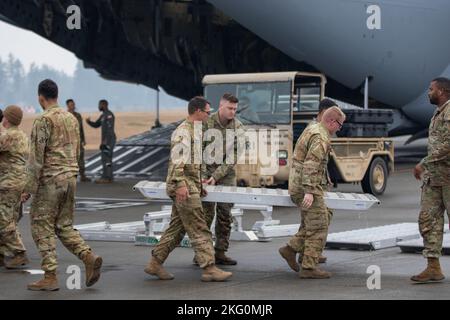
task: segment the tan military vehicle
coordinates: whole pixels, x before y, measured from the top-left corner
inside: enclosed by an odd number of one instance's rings
[[[267,155],[278,160],[278,168],[276,172],[268,174],[258,157],[257,163],[237,164],[237,176],[239,185],[254,187],[287,185],[292,154],[296,142],[301,133],[317,114],[319,102],[323,98],[325,93],[326,79],[324,75],[316,73],[294,72],[211,75],[205,76],[203,80],[205,95],[214,107],[218,107],[220,98],[226,91],[235,95],[239,98],[238,117],[247,128],[256,131],[278,129],[276,135],[271,135],[264,141],[269,145],[278,143],[277,153]],[[331,179],[335,185],[339,183],[361,183],[364,192],[379,195],[385,191],[389,174],[394,171],[394,156],[393,141],[387,138],[346,137],[346,138],[332,138],[332,150],[329,165],[329,171]]]

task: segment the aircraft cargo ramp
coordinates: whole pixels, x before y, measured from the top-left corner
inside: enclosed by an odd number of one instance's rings
[[[121,177],[140,177],[156,181],[165,180],[168,167],[168,160],[170,153],[170,140],[173,132],[180,122],[176,122],[163,127],[154,129],[150,131],[119,141],[114,150],[113,164],[114,168],[114,175]],[[101,153],[97,153],[86,161],[86,171],[89,176],[95,176],[102,173]]]

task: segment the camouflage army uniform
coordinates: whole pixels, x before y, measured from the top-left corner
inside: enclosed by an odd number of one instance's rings
[[[162,264],[187,233],[194,250],[196,259],[201,268],[214,265],[214,251],[211,233],[206,223],[201,200],[202,185],[201,180],[201,157],[196,164],[194,160],[195,147],[203,147],[200,140],[194,147],[194,124],[186,119],[177,129],[172,136],[172,149],[167,178],[167,193],[173,200],[172,213],[169,227],[162,236],[159,243],[152,252],[153,257]],[[182,202],[176,202],[176,190],[184,186],[188,187],[189,194],[189,198]],[[189,161],[176,155],[176,149],[181,147],[190,148]],[[201,139],[201,131],[198,138]]]
[[[109,180],[113,180],[113,153],[116,142],[116,135],[114,130],[115,124],[115,115],[109,110],[105,110],[102,114],[98,120],[94,122],[88,120],[87,123],[91,126],[95,128],[101,127],[101,139],[102,139],[100,147],[103,170],[102,174],[102,178]]]
[[[326,191],[330,190],[331,186],[331,180],[328,169],[327,167],[326,173],[327,175],[326,184],[322,185],[322,189],[325,191]],[[330,226],[333,216],[333,212],[331,209],[327,208],[328,222],[328,226]],[[308,124],[307,128],[311,126],[315,125],[319,123],[316,119],[314,119]],[[324,250],[326,245],[326,240],[324,244]],[[301,225],[303,225],[303,219],[301,222]],[[324,183],[325,183],[325,181],[321,181]]]
[[[19,215],[21,200],[21,194],[24,187],[26,175],[26,159],[29,153],[29,144],[28,139],[25,133],[17,127],[13,126],[0,134],[0,256],[12,257],[17,255],[26,251],[19,231],[17,225]]]
[[[325,206],[324,195],[325,190],[323,186],[327,185],[327,166],[330,149],[330,136],[327,130],[321,123],[307,127],[297,142],[294,153],[289,179],[289,193],[293,202],[301,208],[305,193],[313,194],[314,198],[312,206],[308,209],[301,209],[301,225],[298,233],[291,238],[288,244],[294,251],[299,252],[303,257],[301,266],[305,269],[314,269],[323,250],[328,232],[329,219],[330,215],[329,209]]]
[[[72,114],[74,115],[77,120],[79,124],[80,140],[80,150],[78,162],[80,176],[85,178],[85,147],[84,147],[86,140],[85,141],[85,136],[82,117],[80,113],[74,111]]]
[[[237,119],[230,121],[225,127],[220,123],[218,111],[208,119],[205,129],[216,129],[221,131],[223,139],[223,149],[224,153],[222,163],[218,163],[208,164],[204,166],[203,177],[208,178],[212,177],[216,180],[216,185],[236,186],[236,179],[235,164],[227,164],[226,161],[227,153],[226,130],[232,130],[237,135],[239,131],[243,132],[244,128],[241,122]],[[203,202],[203,208],[208,226],[210,227],[214,218],[214,214],[217,213],[216,216],[215,235],[216,235],[215,249],[219,251],[227,251],[229,247],[229,241],[231,230],[232,221],[231,210],[234,204],[226,203],[219,203]],[[234,158],[235,162],[237,159],[237,143],[236,138],[233,145]]]
[[[42,257],[42,269],[46,272],[55,272],[57,268],[56,241],[56,235],[60,239],[66,248],[81,259],[91,252],[90,248],[81,237],[78,231],[73,228],[73,215],[75,202],[76,182],[78,171],[77,160],[79,156],[79,131],[76,119],[66,111],[56,105],[49,108],[39,117],[34,121],[31,139],[31,149],[29,163],[27,183],[25,187],[25,192],[34,195],[30,211],[32,236]]]
[[[446,209],[448,215],[450,211],[450,100],[438,109],[437,109],[431,121],[429,129],[428,150],[428,155],[420,162],[425,169],[424,182],[422,187],[421,206],[421,210],[419,216],[419,228],[424,241],[424,246],[423,255],[427,258],[439,258],[441,254],[443,237],[444,219],[444,213]]]

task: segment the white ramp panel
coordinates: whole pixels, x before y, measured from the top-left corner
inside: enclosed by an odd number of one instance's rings
[[[111,224],[105,221],[106,222],[102,222],[75,226],[75,229],[77,229],[85,240],[92,241],[122,242],[135,242],[135,237],[137,233],[145,230],[145,226],[143,221],[139,221],[115,224]]]
[[[161,233],[167,229],[169,225],[171,216],[171,208],[167,208],[166,206],[163,206],[163,211],[145,213],[144,217],[145,233],[148,236],[153,236],[157,233]]]
[[[279,225],[261,226],[256,232],[257,235],[260,241],[267,241],[271,239],[271,238],[284,237],[289,237],[294,235],[298,232],[300,225],[301,224],[290,224],[288,225]]]
[[[220,186],[206,186],[205,188],[208,194],[202,201],[211,202],[234,203],[272,206],[293,207],[297,206],[291,200],[287,190],[281,189],[251,188]],[[371,194],[340,193],[326,192],[325,195],[325,201],[328,207],[332,209],[355,210],[367,210],[372,206],[381,202]],[[158,182],[140,181],[133,189],[141,192],[145,197],[153,199],[160,199],[171,200],[166,193],[166,184],[163,182]]]
[[[400,248],[402,252],[407,253],[422,253],[423,249],[424,249],[423,242],[423,238],[421,237],[418,239],[405,241],[401,241],[397,244]],[[450,234],[446,233],[443,238],[442,253],[444,255],[450,255]]]
[[[88,230],[83,231],[79,231],[84,240],[91,241],[95,241],[116,242],[135,242],[135,238],[136,232],[130,231],[102,231]]]
[[[155,221],[165,217],[170,219],[170,211],[160,211],[158,212],[149,213],[144,216],[144,221],[127,222],[125,223],[111,224],[107,221],[75,226],[85,240],[92,241],[119,242],[131,242],[138,246],[153,246],[159,242],[161,235],[155,235],[154,232],[161,232],[168,226],[168,222],[153,223],[151,229],[148,216],[153,214],[153,220]],[[187,235],[180,243],[180,247],[190,247],[191,245]]]
[[[417,223],[401,223],[399,224],[387,225],[378,227],[368,228],[349,231],[329,234],[327,240],[327,247],[330,248],[349,249],[372,250],[376,250],[386,248],[395,247],[399,241],[415,239],[419,238],[420,235]]]
[[[160,242],[161,236],[162,235],[155,235],[137,234],[135,240],[135,245],[138,246],[155,246]],[[191,247],[191,244],[188,237],[186,235],[181,242],[180,241],[179,247]]]

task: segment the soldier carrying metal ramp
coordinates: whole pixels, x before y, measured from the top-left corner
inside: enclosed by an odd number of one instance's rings
[[[302,134],[296,144],[290,175],[289,190],[292,201],[301,209],[301,225],[298,233],[291,238],[287,245],[279,249],[280,254],[294,271],[299,272],[299,278],[321,279],[331,277],[330,273],[319,269],[317,266],[327,238],[329,221],[329,210],[325,204],[323,186],[327,184],[327,166],[330,149],[330,137],[341,129],[346,117],[338,107],[331,107],[325,113],[320,123],[308,127]],[[296,252],[302,256],[302,271],[296,260]]]
[[[316,124],[321,122],[323,116],[326,110],[327,110],[332,107],[337,105],[333,100],[326,98],[325,98],[320,101],[319,106],[319,111],[315,120],[311,121],[308,127]],[[327,185],[324,186],[325,190],[328,190],[332,183],[328,170],[327,171]],[[328,225],[330,225],[333,215],[333,211],[330,209],[328,209]],[[318,260],[318,263],[326,263],[327,259],[327,257],[321,254]],[[302,257],[303,256],[299,255],[298,260],[299,264],[303,263],[302,262]]]
[[[171,221],[169,227],[162,236],[157,246],[153,249],[150,261],[145,269],[146,273],[156,276],[161,280],[171,280],[175,277],[165,270],[162,266],[170,254],[181,241],[187,232],[195,253],[195,259],[203,270],[201,280],[206,282],[215,281],[224,281],[231,277],[233,273],[223,271],[215,266],[214,252],[212,236],[206,221],[201,201],[201,197],[205,195],[202,185],[201,173],[202,159],[196,159],[195,152],[202,148],[202,143],[197,144],[196,140],[202,137],[197,137],[194,130],[195,122],[206,122],[210,113],[210,103],[202,97],[195,97],[188,104],[189,117],[177,128],[172,137],[171,154],[167,178],[167,187],[166,191],[173,201]]]
[[[216,215],[215,235],[216,235],[215,250],[215,256],[216,264],[227,265],[236,265],[237,261],[225,255],[228,250],[231,231],[232,220],[231,209],[234,204],[226,203],[222,203],[204,202],[203,207],[208,225],[210,228],[215,215]],[[219,110],[213,114],[207,121],[206,130],[213,129],[218,130],[222,133],[223,141],[223,150],[227,150],[227,142],[225,138],[227,130],[232,130],[236,135],[233,144],[230,144],[230,152],[234,152],[233,160],[237,161],[237,135],[239,131],[243,131],[243,125],[236,117],[236,112],[239,101],[235,96],[227,93],[223,95],[220,101]],[[215,162],[204,166],[204,174],[205,182],[210,185],[237,186],[235,164],[226,163],[227,152],[225,151],[220,163]]]

